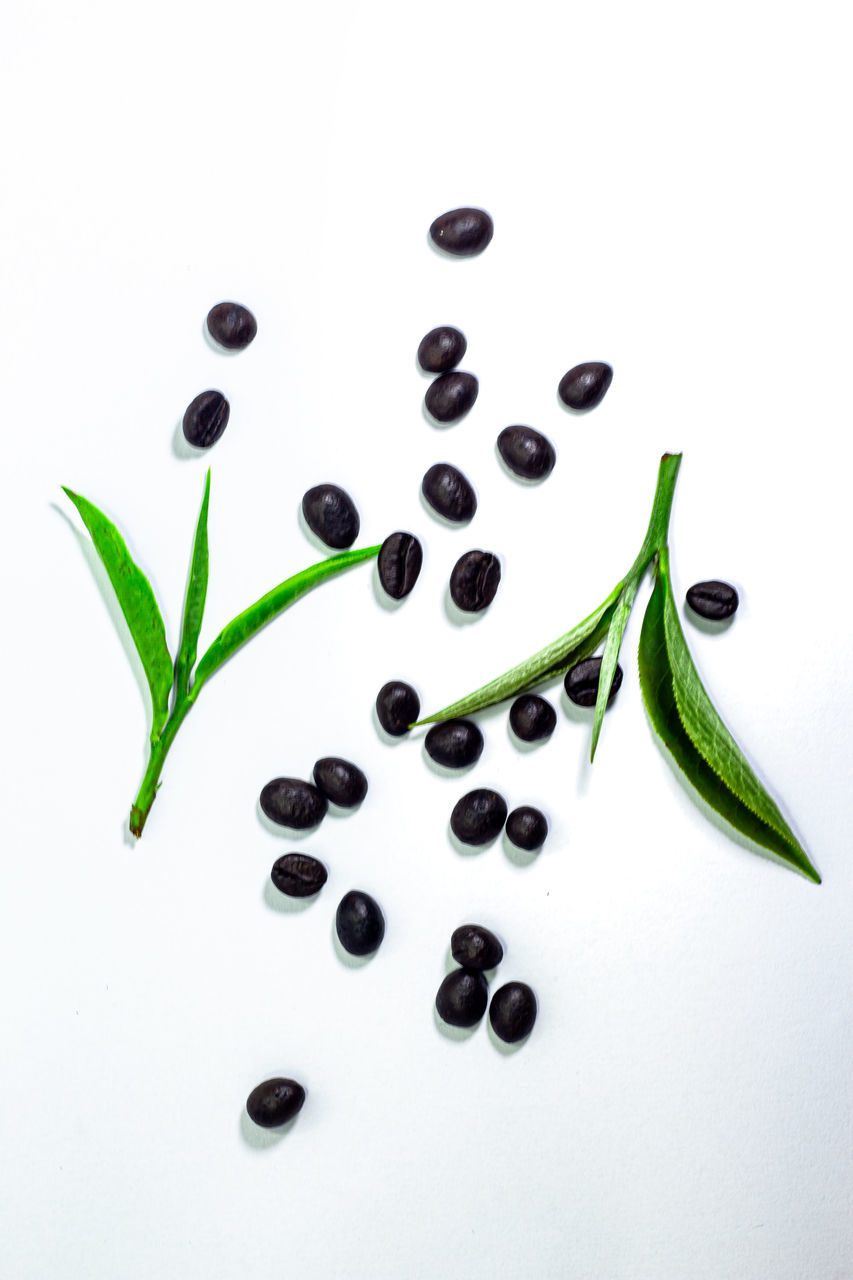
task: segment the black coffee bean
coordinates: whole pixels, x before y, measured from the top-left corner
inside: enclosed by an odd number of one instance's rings
[[[473,488],[465,476],[456,468],[448,463],[437,463],[429,468],[423,478],[421,488],[425,499],[436,512],[445,518],[456,523],[466,522],[473,518],[477,508],[477,499]]]
[[[691,609],[703,618],[716,621],[725,619],[733,615],[738,608],[739,598],[736,589],[729,584],[716,580],[711,580],[694,584],[686,593],[687,602]]]
[[[294,778],[281,777],[274,779],[265,785],[260,794],[260,805],[265,815],[273,822],[296,829],[307,829],[317,825],[327,812],[327,800],[312,783]]]
[[[287,1078],[274,1078],[257,1085],[249,1095],[246,1104],[247,1113],[254,1123],[264,1128],[274,1128],[283,1125],[294,1117],[301,1109],[305,1100],[305,1090],[298,1082]]]
[[[219,390],[207,390],[195,397],[188,406],[183,415],[182,426],[184,436],[191,445],[200,448],[209,448],[221,437],[227,426],[230,414],[230,404]]]
[[[556,711],[548,701],[538,695],[524,694],[515,701],[510,709],[509,720],[512,730],[521,741],[531,742],[546,739],[551,735],[556,725]]]
[[[338,906],[336,914],[336,932],[342,947],[351,954],[358,956],[368,955],[376,951],[382,942],[385,931],[385,921],[380,907],[369,894],[357,890],[353,890],[345,894]]]
[[[213,307],[207,315],[207,328],[212,338],[222,346],[229,350],[242,350],[252,342],[257,332],[257,322],[253,314],[242,305],[232,302],[222,302]]]
[[[434,243],[446,252],[455,256],[473,256],[482,252],[492,239],[494,229],[493,222],[488,213],[481,209],[465,207],[449,211],[434,220],[430,227],[430,235]]]
[[[527,426],[515,425],[505,428],[498,436],[497,447],[505,463],[516,474],[529,480],[540,480],[549,475],[555,465],[556,457],[554,447],[544,435]]]
[[[425,404],[428,411],[434,419],[442,423],[454,422],[464,416],[473,406],[477,398],[479,388],[477,378],[468,372],[452,371],[440,375],[430,384],[425,395]]]
[[[481,756],[484,746],[484,740],[480,728],[472,721],[464,719],[452,719],[432,726],[426,735],[424,745],[427,752],[434,761],[448,768],[463,768],[476,762]]]
[[[594,706],[596,702],[602,661],[601,657],[591,657],[578,663],[567,672],[564,681],[565,690],[571,701],[578,705],[586,707]],[[612,682],[607,706],[611,704],[622,683],[623,673],[621,667],[617,662]]]
[[[472,550],[463,554],[456,563],[450,576],[450,593],[453,601],[459,609],[468,612],[480,612],[491,604],[496,594],[501,577],[501,567],[497,556],[492,553],[479,550]]]
[[[594,361],[580,364],[569,370],[560,381],[558,391],[560,399],[569,407],[575,410],[587,410],[595,407],[601,402],[611,383],[613,375],[612,367],[608,364]]]
[[[544,814],[539,810],[531,806],[520,806],[509,814],[506,824],[506,834],[510,841],[519,848],[526,851],[532,851],[541,848],[548,834],[548,824]]]
[[[435,1000],[435,1007],[442,1020],[452,1026],[466,1028],[474,1026],[482,1019],[488,1005],[488,985],[482,971],[469,968],[460,968],[447,975],[439,987]]]
[[[440,326],[428,332],[419,344],[417,358],[421,367],[425,372],[444,373],[454,368],[463,358],[467,349],[467,340],[462,332],[450,326]]]
[[[273,865],[271,872],[271,879],[276,888],[287,896],[301,898],[315,895],[327,881],[327,870],[321,862],[308,855],[294,852],[283,855]]]
[[[319,759],[314,765],[313,776],[317,788],[329,801],[343,808],[351,808],[361,803],[367,794],[368,784],[365,774],[356,765],[341,758],[328,757]]]
[[[527,984],[520,982],[509,982],[497,990],[493,995],[489,1009],[489,1018],[495,1034],[502,1040],[508,1043],[515,1043],[525,1038],[533,1028],[537,1014],[537,1004],[534,992]]]
[[[307,490],[302,499],[302,509],[305,520],[312,532],[327,545],[336,549],[349,548],[358,536],[360,525],[359,515],[351,498],[344,490],[333,484],[322,484]]]
[[[504,826],[507,816],[507,804],[501,795],[490,789],[483,788],[473,790],[462,797],[455,805],[450,818],[451,829],[458,840],[465,844],[474,845],[482,845],[488,843],[498,835]]]
[[[453,957],[459,964],[471,969],[484,970],[496,967],[503,959],[503,947],[496,935],[484,927],[474,924],[467,924],[458,927],[451,936],[451,950]]]
[[[386,593],[394,599],[401,599],[411,592],[421,571],[423,556],[421,544],[414,535],[398,531],[388,536],[382,544],[378,557],[378,571],[380,582]]]
[[[376,703],[376,710],[379,723],[386,733],[393,736],[403,736],[408,730],[410,725],[417,720],[420,709],[420,700],[415,690],[403,681],[391,681],[384,685],[377,696]]]

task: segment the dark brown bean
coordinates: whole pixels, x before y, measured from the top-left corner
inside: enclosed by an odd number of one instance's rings
[[[601,665],[602,661],[601,657],[591,657],[580,662],[571,668],[566,674],[564,681],[565,690],[571,701],[580,706],[590,707],[596,704]],[[607,706],[611,704],[622,683],[623,673],[621,667],[617,662]]]
[[[601,402],[611,383],[613,376],[612,366],[603,362],[586,362],[578,365],[569,370],[560,381],[558,391],[560,399],[570,408],[577,411],[590,410]]]
[[[494,231],[493,220],[483,209],[463,207],[446,212],[434,220],[430,227],[430,236],[437,247],[454,256],[473,256],[482,252],[491,241]]]
[[[385,922],[383,914],[377,902],[364,891],[352,890],[343,897],[336,911],[336,932],[342,947],[351,954],[358,956],[368,955],[376,951],[384,938]]]
[[[449,463],[436,463],[431,466],[424,475],[421,486],[423,496],[429,504],[438,514],[455,523],[462,523],[472,519],[477,509],[477,499],[474,489],[463,473]]]
[[[253,314],[242,305],[232,302],[223,302],[214,306],[208,313],[206,323],[211,337],[220,345],[229,350],[242,350],[252,342],[257,332],[257,322]]]
[[[454,834],[462,843],[476,846],[488,843],[498,835],[504,826],[507,816],[507,803],[500,794],[490,789],[481,788],[473,790],[462,797],[455,805],[451,815],[450,824]]]
[[[403,681],[391,681],[384,685],[377,696],[376,705],[377,717],[382,728],[391,736],[403,736],[417,719],[420,711],[420,700],[414,688]]]
[[[452,719],[432,725],[426,736],[423,744],[429,756],[438,763],[449,768],[463,768],[471,765],[479,759],[485,746],[481,729],[472,721],[464,719]]]
[[[516,847],[529,852],[539,849],[544,843],[548,833],[548,824],[544,814],[539,810],[531,806],[519,806],[508,815],[505,829],[508,838]]]
[[[421,571],[423,556],[421,544],[415,536],[409,533],[397,531],[388,536],[382,544],[378,557],[378,572],[380,582],[385,592],[394,599],[402,599],[411,592]]]
[[[458,927],[451,936],[451,950],[454,960],[461,965],[472,969],[485,970],[496,967],[503,959],[503,946],[494,933],[482,926],[474,924],[467,924]]]
[[[305,1100],[305,1090],[300,1084],[290,1078],[274,1078],[257,1085],[249,1095],[246,1104],[247,1113],[254,1123],[264,1128],[273,1128],[281,1126],[294,1117],[301,1109]]]
[[[482,971],[468,968],[461,968],[453,971],[444,978],[436,994],[435,1003],[436,1010],[443,1021],[452,1026],[466,1028],[474,1026],[482,1019],[488,1004],[488,984]]]
[[[422,369],[427,372],[444,373],[454,368],[463,358],[467,349],[467,340],[462,332],[452,326],[441,326],[431,330],[421,341],[418,348],[417,358]]]
[[[532,428],[520,425],[513,425],[505,428],[497,437],[497,447],[501,456],[509,469],[519,476],[531,480],[540,480],[549,475],[555,465],[556,457],[554,447],[546,437]]]
[[[184,412],[182,423],[182,428],[185,439],[192,445],[199,448],[209,448],[219,440],[226,428],[230,414],[230,404],[219,390],[208,390],[201,393],[193,399]]]
[[[336,549],[342,549],[350,547],[358,535],[361,521],[352,499],[344,490],[333,484],[322,484],[307,490],[302,499],[302,509],[305,520],[312,532],[327,545]]]
[[[264,786],[260,794],[260,805],[265,815],[273,822],[296,829],[308,829],[318,824],[327,812],[327,800],[312,783],[295,778],[281,777],[272,780]]]
[[[739,598],[736,589],[729,584],[715,579],[694,584],[686,593],[686,600],[691,609],[705,619],[716,621],[723,620],[733,615],[738,608]]]
[[[440,375],[430,384],[425,395],[425,404],[428,411],[435,420],[442,423],[457,421],[470,411],[477,399],[479,387],[477,377],[467,372],[454,370]]]
[[[480,612],[491,604],[496,594],[501,578],[501,567],[497,556],[490,552],[475,549],[464,553],[455,564],[450,577],[450,593],[453,601],[459,609],[468,612]]]
[[[326,882],[328,873],[324,865],[318,860],[308,855],[293,852],[284,855],[275,861],[271,870],[271,879],[276,889],[287,896],[301,898],[315,895]]]
[[[510,709],[509,720],[512,731],[523,741],[530,742],[548,739],[556,726],[556,711],[548,701],[538,695],[524,694],[515,701]]]
[[[313,776],[318,790],[331,802],[343,808],[351,808],[360,804],[365,798],[368,788],[367,778],[361,769],[353,763],[337,757],[326,757],[318,760],[314,765]]]
[[[534,992],[527,984],[520,982],[509,982],[497,990],[493,995],[489,1009],[489,1017],[493,1030],[499,1038],[508,1043],[516,1043],[526,1037],[532,1029],[537,1015],[537,1004]]]

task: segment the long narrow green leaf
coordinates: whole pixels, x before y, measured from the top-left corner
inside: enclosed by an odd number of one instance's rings
[[[166,640],[164,623],[151,585],[132,558],[126,544],[114,524],[88,500],[63,486],[63,490],[78,510],[108,575],[141,661],[151,693],[153,719],[152,738],[160,735],[168,717],[168,705],[173,676],[173,667]]]
[[[732,790],[704,757],[688,734],[680,715],[665,619],[667,598],[671,593],[665,574],[659,571],[643,621],[639,647],[639,668],[642,693],[653,726],[681,770],[710,807],[739,831],[761,846],[773,852],[815,882],[820,884],[820,877],[794,836],[786,836],[765,821]]]
[[[377,556],[381,547],[377,545],[343,553],[320,562],[285,580],[232,620],[219,634],[199,661],[190,695],[190,700],[195,700],[203,684],[243,645],[263,627],[291,604],[321,582],[356,564]]]
[[[208,469],[203,499],[197,523],[184,608],[181,642],[175,666],[175,685],[178,698],[188,692],[190,675],[197,656],[197,646],[201,628],[205,604],[209,570],[209,559],[207,526],[210,484],[210,469]]]
[[[625,628],[632,609],[640,578],[634,577],[627,582],[616,604],[609,627],[600,669],[590,754],[590,763],[594,760],[595,752],[609,698]]]

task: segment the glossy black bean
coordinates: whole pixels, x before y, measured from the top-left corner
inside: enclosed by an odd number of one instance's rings
[[[398,531],[388,536],[382,544],[378,557],[378,572],[380,582],[385,592],[394,599],[402,599],[410,593],[416,582],[422,568],[423,554],[421,544],[415,536],[409,533]]]
[[[474,1026],[482,1019],[488,1004],[488,985],[482,971],[469,968],[460,968],[447,975],[440,985],[435,1000],[435,1007],[442,1020],[452,1026],[466,1028]]]
[[[257,1085],[249,1095],[246,1104],[247,1113],[254,1123],[264,1128],[274,1128],[283,1125],[294,1117],[301,1109],[305,1100],[305,1090],[297,1081],[287,1078],[274,1078]]]
[[[427,752],[434,761],[448,768],[463,768],[474,764],[480,757],[484,748],[484,739],[479,726],[472,721],[464,719],[454,719],[434,724],[426,734],[424,745]]]
[[[254,316],[245,306],[232,302],[223,302],[214,306],[208,313],[206,322],[209,333],[218,344],[229,350],[242,350],[252,342],[257,332],[257,322]]]
[[[296,829],[308,829],[318,824],[327,812],[327,800],[312,783],[295,778],[281,777],[272,780],[265,785],[260,794],[260,805],[265,815],[273,822]]]
[[[336,932],[341,945],[348,953],[358,956],[368,955],[376,951],[384,938],[385,928],[384,916],[377,902],[369,895],[363,891],[353,890],[345,894],[338,906],[336,914]]]
[[[597,406],[603,398],[612,382],[613,370],[609,364],[602,362],[586,362],[573,367],[564,375],[559,384],[558,393],[562,402],[574,410],[588,410]]]
[[[183,415],[182,428],[185,439],[192,445],[199,448],[209,448],[220,439],[228,424],[230,413],[230,404],[219,390],[207,390],[195,397],[187,407]]]
[[[331,802],[343,808],[352,808],[361,803],[367,794],[368,786],[367,778],[361,769],[353,763],[337,757],[324,757],[315,762],[313,773],[314,781],[319,791]]]
[[[271,870],[271,881],[281,893],[291,897],[303,898],[316,894],[326,882],[328,873],[324,865],[317,859],[305,854],[293,852],[284,855],[275,861]]]
[[[506,835],[516,847],[526,851],[538,850],[544,843],[548,833],[548,824],[544,814],[539,810],[531,806],[520,806],[509,814],[506,824]]]
[[[596,701],[602,660],[601,657],[592,657],[579,662],[566,673],[564,684],[566,692],[571,701],[578,705],[586,707],[594,706]],[[617,662],[608,700],[608,707],[612,702],[622,683],[623,674],[621,666]]]
[[[520,982],[509,982],[497,990],[493,995],[489,1009],[489,1018],[495,1034],[502,1040],[508,1043],[516,1043],[526,1037],[533,1028],[537,1014],[537,1002],[534,992],[527,984]]]
[[[548,701],[538,695],[525,694],[517,698],[510,709],[509,720],[512,730],[521,741],[531,742],[548,739],[556,726],[556,711]]]
[[[501,567],[497,556],[490,552],[475,549],[464,553],[455,564],[450,577],[450,590],[451,598],[458,608],[466,612],[480,612],[491,604],[496,594],[501,578]]]
[[[738,608],[739,598],[736,589],[729,584],[718,580],[711,580],[694,584],[686,593],[687,602],[691,609],[705,619],[720,621],[732,616]]]
[[[444,373],[454,368],[463,358],[467,349],[467,340],[462,332],[452,326],[441,326],[431,330],[421,341],[418,348],[417,358],[422,369],[427,372]]]
[[[515,474],[530,480],[540,480],[549,475],[555,465],[556,457],[554,447],[546,437],[532,428],[521,425],[513,425],[505,428],[497,437],[497,446],[500,454],[506,464]]]
[[[440,375],[428,386],[424,399],[427,410],[436,421],[443,423],[457,421],[470,411],[477,399],[479,387],[477,377],[467,372],[454,370]]]
[[[421,487],[424,498],[435,511],[446,519],[455,523],[462,523],[472,519],[477,509],[477,499],[474,489],[463,473],[449,463],[436,463],[431,466],[423,476]]]
[[[390,681],[383,686],[376,698],[376,710],[379,723],[387,734],[394,736],[402,736],[407,732],[411,724],[417,720],[420,710],[420,700],[415,690],[403,681]]]
[[[336,549],[342,549],[350,547],[358,535],[361,521],[352,499],[344,490],[333,484],[322,484],[307,490],[302,499],[302,509],[305,520],[312,532],[327,545]]]
[[[504,826],[507,816],[507,803],[500,794],[490,789],[481,788],[473,790],[462,797],[453,808],[450,821],[451,829],[456,837],[463,843],[476,846],[488,843],[498,835]]]
[[[430,236],[437,247],[454,256],[473,256],[482,252],[491,241],[494,230],[493,221],[488,213],[479,208],[463,207],[446,212],[434,220],[430,227]]]
[[[456,928],[451,937],[451,951],[455,962],[471,969],[484,970],[493,968],[499,964],[503,957],[503,947],[496,935],[485,927],[474,924],[466,924]]]

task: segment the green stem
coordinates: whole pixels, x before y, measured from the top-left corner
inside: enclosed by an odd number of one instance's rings
[[[669,525],[676,483],[681,462],[682,455],[665,453],[661,458],[657,484],[648,528],[641,548],[625,579],[626,583],[635,577],[639,580],[659,551],[667,546]]]
[[[130,811],[130,830],[137,839],[141,836],[147,817],[153,804],[160,785],[159,781],[166,757],[179,728],[194,703],[192,696],[187,696],[176,703],[162,732],[157,738],[152,738],[148,763],[139,791]]]

